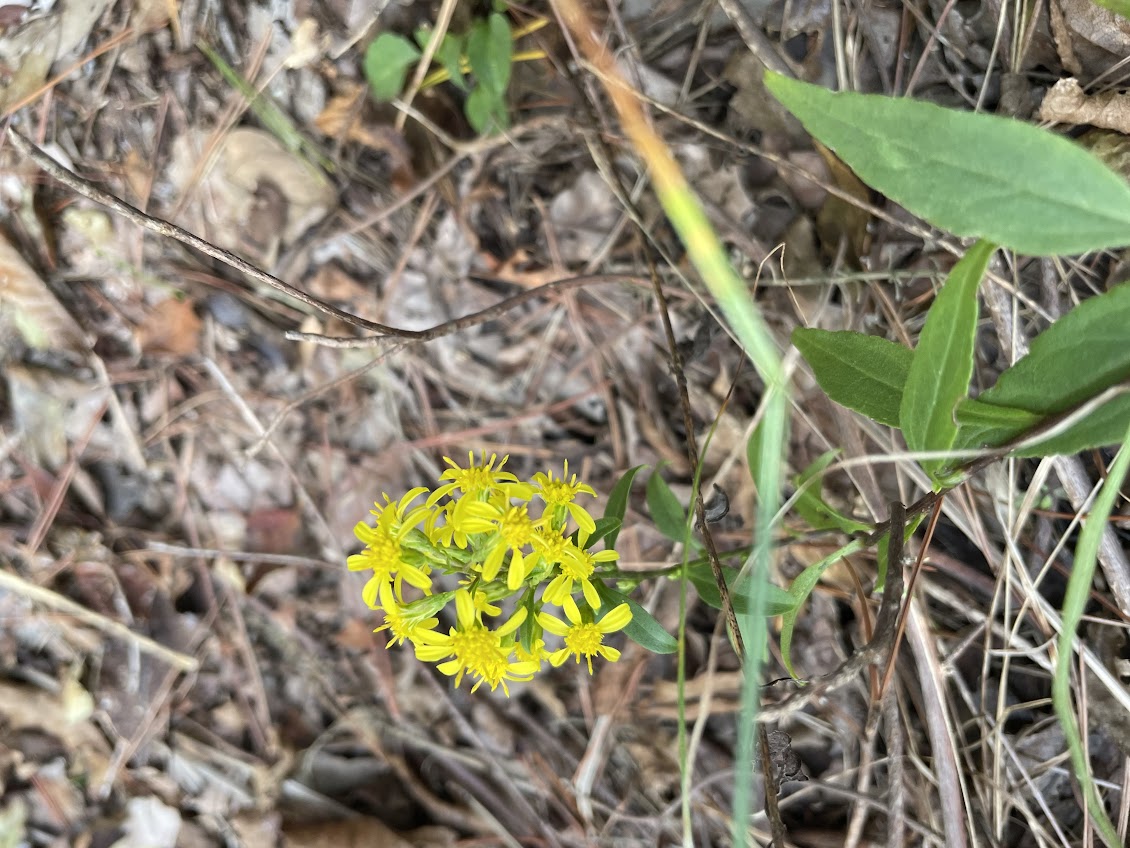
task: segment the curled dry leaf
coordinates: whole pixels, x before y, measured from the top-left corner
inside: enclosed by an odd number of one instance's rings
[[[88,347],[83,331],[42,280],[9,241],[0,234],[0,325],[14,326],[28,346],[41,350],[49,349],[62,350],[77,354],[85,352]],[[5,333],[0,333],[0,339],[4,338]]]
[[[1112,56],[1119,57],[1125,56],[1130,49],[1130,21],[1090,0],[1054,0],[1061,8],[1068,35],[1072,41],[1071,48],[1078,57],[1084,73],[1096,75],[1105,69],[1104,60]]]
[[[767,744],[770,759],[777,771],[777,779],[778,785],[787,781],[807,781],[808,777],[804,774],[802,761],[799,756],[791,747],[791,737],[785,732],[778,730],[772,730],[767,733]]]
[[[201,183],[202,196],[210,197],[214,214],[205,214],[203,203],[195,212],[196,218],[182,221],[188,228],[207,233],[212,241],[228,249],[243,253],[257,263],[270,265],[278,248],[290,243],[325,216],[336,201],[334,189],[324,174],[298,154],[287,149],[274,135],[260,129],[240,128],[228,134],[221,146],[214,165]],[[186,132],[174,145],[173,178],[181,191],[190,183],[206,139]],[[271,231],[270,244],[263,244],[260,232],[248,242],[249,226],[271,220],[272,226],[258,228]]]
[[[1130,134],[1130,95],[1114,92],[1086,94],[1076,78],[1066,78],[1058,81],[1047,93],[1039,109],[1039,119],[1046,121],[1068,124],[1086,124],[1123,133]]]

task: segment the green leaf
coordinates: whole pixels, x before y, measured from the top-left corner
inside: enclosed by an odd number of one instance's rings
[[[953,268],[930,309],[912,360],[900,406],[900,423],[908,447],[913,451],[943,451],[952,448],[957,432],[954,414],[956,403],[967,395],[974,364],[974,344],[978,312],[977,289],[996,246],[979,240]],[[932,477],[936,471],[947,464],[948,460],[928,460],[921,464]]]
[[[619,518],[603,517],[595,520],[595,528],[593,532],[586,540],[586,549],[592,547],[606,537],[610,537],[618,533],[622,526],[622,522]],[[579,540],[579,534],[583,531],[577,530],[573,535],[574,540]]]
[[[466,91],[467,87],[461,67],[461,60],[465,47],[465,38],[448,33],[441,43],[435,55],[449,75],[451,82],[462,91]]]
[[[792,333],[792,341],[810,366],[819,385],[832,400],[883,424],[894,427],[899,427],[899,408],[914,353],[901,345],[879,337],[853,332],[798,328]]]
[[[722,609],[721,596],[709,563],[704,562],[687,568],[686,574],[704,603],[716,609]],[[796,606],[793,597],[785,590],[772,584],[766,585],[768,603],[764,614],[771,616],[782,615]],[[742,615],[751,613],[751,601],[749,591],[743,585],[740,591],[734,587],[738,584],[739,571],[723,568],[723,574],[731,591],[731,600],[737,613]]]
[[[997,116],[948,110],[926,102],[846,92],[836,93],[766,71],[765,86],[802,122],[811,134],[836,152],[865,182],[934,225],[961,236],[982,238],[1029,255],[1073,254],[1130,244],[1130,185],[1089,152],[1065,138],[1019,121]]]
[[[647,610],[630,598],[608,586],[602,580],[592,580],[593,584],[602,600],[602,609],[610,610],[622,603],[627,603],[632,613],[632,620],[624,629],[625,635],[650,652],[658,654],[674,653],[678,648],[678,643]]]
[[[783,663],[788,672],[794,679],[798,679],[791,661],[791,642],[797,617],[805,602],[827,568],[844,557],[856,552],[863,548],[863,540],[856,539],[823,559],[805,568],[794,580],[789,589],[789,593],[793,600],[793,608],[783,615],[780,637],[780,647]]]
[[[506,16],[493,12],[487,19],[476,21],[469,33],[467,47],[467,56],[478,87],[493,95],[495,101],[504,101],[510,78],[512,55],[512,36]]]
[[[1000,375],[998,382],[973,401],[962,402],[957,409],[962,444],[998,446],[1017,439],[1035,427],[1065,415],[1110,388],[1130,381],[1130,347],[1127,343],[1126,328],[1130,326],[1130,284],[1123,284],[1082,302],[1032,341],[1029,353]],[[1130,418],[1130,398],[1123,396],[1111,400],[1065,432],[1016,452],[1020,456],[1041,456],[1076,452],[1118,442]]]
[[[471,91],[464,105],[464,111],[469,123],[475,131],[481,135],[487,135],[506,129],[509,123],[505,102],[488,89],[478,86]]]
[[[1130,18],[1130,2],[1127,0],[1093,0],[1096,4],[1109,10],[1119,15],[1124,18]]]
[[[646,490],[646,497],[651,517],[660,533],[672,541],[682,542],[686,539],[687,514],[677,497],[656,469],[649,478]]]
[[[1020,409],[993,405],[974,398],[965,398],[959,402],[955,414],[959,427],[955,447],[959,449],[969,449],[984,446],[999,446],[1014,436],[1025,432],[1038,425],[1042,419],[1040,415]]]
[[[375,99],[382,102],[391,100],[398,96],[403,89],[408,69],[420,58],[420,51],[408,39],[396,34],[386,32],[380,34],[369,46],[366,52],[364,63],[364,71]]]
[[[635,477],[646,465],[638,465],[627,470],[614,485],[608,497],[603,515],[603,519],[615,519],[622,524],[626,513],[631,487]],[[609,549],[615,547],[619,532],[619,528],[607,534],[604,542]]]
[[[824,453],[792,480],[798,491],[794,505],[794,509],[809,526],[813,530],[838,529],[845,533],[865,532],[870,529],[868,525],[843,515],[827,503],[822,496],[822,487],[819,478],[825,469],[836,459],[840,452],[837,448]]]

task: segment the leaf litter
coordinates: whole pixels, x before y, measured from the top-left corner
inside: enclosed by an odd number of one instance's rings
[[[393,325],[425,329],[547,282],[590,272],[637,279],[544,294],[483,325],[424,344],[348,350],[285,339],[288,330],[349,337],[352,330],[76,199],[5,150],[0,176],[4,399],[0,412],[0,549],[6,581],[0,595],[0,827],[32,846],[87,839],[106,845],[295,845],[438,845],[505,837],[554,844],[654,845],[678,837],[678,701],[696,734],[691,806],[696,845],[727,844],[740,674],[713,611],[688,590],[686,688],[679,689],[674,661],[625,646],[624,660],[590,680],[564,670],[503,698],[451,689],[403,651],[389,653],[343,562],[352,526],[381,492],[405,492],[468,450],[499,451],[523,474],[569,459],[604,494],[625,467],[668,459],[673,491],[689,496],[685,432],[648,282],[644,240],[607,181],[617,175],[631,193],[642,172],[602,105],[579,100],[566,47],[551,25],[538,38],[555,60],[516,65],[509,136],[476,141],[452,86],[421,91],[403,134],[392,109],[369,102],[361,70],[371,22],[356,4],[315,6],[304,20],[266,4],[220,9],[144,4],[120,51],[97,52],[126,31],[106,4],[63,4],[0,23],[6,107],[33,94],[54,73],[62,78],[15,118],[82,174],[148,212],[173,220],[342,308]],[[861,329],[897,342],[917,335],[932,282],[953,265],[935,234],[876,198],[766,97],[760,60],[726,22],[650,5],[623,19],[633,42],[619,60],[669,110],[654,112],[758,295],[783,348],[794,326]],[[1058,558],[1042,569],[1071,509],[1053,481],[1029,493],[1029,477],[995,474],[951,508],[920,598],[950,675],[936,684],[951,702],[968,803],[1000,846],[1053,845],[1082,833],[1079,806],[1052,766],[1065,747],[1047,727],[1044,623],[1027,611],[990,606],[995,579],[1054,596]],[[791,842],[803,845],[881,842],[886,817],[839,790],[844,785],[886,807],[899,798],[909,826],[936,845],[943,831],[925,713],[932,695],[897,677],[899,718],[919,754],[900,785],[881,761],[890,738],[863,733],[875,695],[867,678],[773,727],[768,740]],[[675,278],[682,256],[647,189],[635,194],[645,230],[675,263],[660,269],[679,337],[696,354],[686,366],[699,442],[719,418],[702,480],[728,492],[731,510],[714,531],[728,552],[748,546],[753,497],[743,454],[761,390],[725,333],[699,333],[714,320]],[[985,77],[999,18],[935,4],[947,41],[899,10],[858,8],[858,82],[869,93],[896,79],[936,103],[964,103]],[[872,554],[832,568],[798,621],[791,654],[810,676],[833,669],[867,640],[875,611],[859,593],[875,579]],[[1052,27],[1011,60],[1018,72],[1061,63],[1086,83],[1109,70],[1122,28],[1096,29],[1103,15],[1060,1]],[[833,446],[851,460],[892,451],[888,436],[808,390],[800,378],[788,470],[795,475]],[[829,84],[837,72],[831,6],[814,2],[758,11],[754,22],[808,80]],[[1098,257],[1068,266],[1018,264],[1019,315],[1115,283],[1120,265]],[[886,463],[832,470],[820,485],[838,512],[870,522],[885,517],[883,498],[912,487],[907,467]],[[619,541],[625,569],[648,570],[676,562],[681,553],[646,522],[641,488]],[[833,542],[788,519],[779,555],[781,585],[829,552]],[[195,48],[201,37],[286,119],[286,136]],[[671,633],[680,623],[678,584],[658,579],[639,596]],[[431,10],[411,2],[381,12],[376,27],[409,35]],[[1030,495],[1043,506],[1020,531],[1001,526],[999,507]],[[1113,96],[1064,117],[1067,122],[1117,123]],[[980,379],[988,385],[1003,366],[994,343],[979,333]],[[1116,721],[1092,722],[1092,751],[1104,750]],[[1103,661],[1116,668],[1121,648],[1095,636]],[[783,239],[785,274],[764,268]],[[766,704],[782,699],[791,683],[766,687]]]

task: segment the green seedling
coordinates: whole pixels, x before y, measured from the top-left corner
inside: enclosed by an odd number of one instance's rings
[[[444,33],[434,53],[439,66],[424,78],[422,87],[427,88],[449,81],[465,95],[464,113],[471,127],[482,135],[506,130],[510,123],[507,98],[512,66],[515,62],[544,58],[544,52],[537,50],[515,53],[513,48],[515,40],[544,26],[547,21],[540,19],[518,30],[512,30],[505,14],[497,10],[486,17],[476,19],[465,34]],[[414,34],[415,42],[395,33],[382,33],[370,44],[366,52],[364,70],[374,98],[382,102],[392,101],[403,92],[409,70],[416,65],[436,34],[428,28],[421,28]]]
[[[1027,354],[1000,375],[996,383],[974,398],[970,392],[980,282],[998,246],[1031,255],[1068,254],[1130,245],[1130,185],[1090,153],[1069,140],[1013,119],[950,110],[911,100],[829,91],[769,73],[765,85],[810,131],[870,185],[939,228],[977,240],[953,268],[930,309],[916,349],[857,333],[797,329],[792,339],[830,398],[883,424],[900,429],[938,492],[959,484],[973,466],[962,462],[975,457],[1044,457],[1121,443],[1125,446],[1081,535],[1065,603],[1053,691],[1076,771],[1101,835],[1112,846],[1119,844],[1089,772],[1070,703],[1069,674],[1076,629],[1087,598],[1099,533],[1130,460],[1130,347],[1125,344],[1126,327],[1130,325],[1130,285],[1121,285],[1081,303],[1033,340]],[[808,567],[791,589],[799,610],[828,561]]]

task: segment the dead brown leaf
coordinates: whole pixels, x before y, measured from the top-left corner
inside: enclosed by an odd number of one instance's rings
[[[202,323],[195,312],[193,303],[187,299],[170,298],[161,302],[147,317],[145,322],[138,330],[138,337],[141,348],[145,353],[183,356],[196,352],[199,348],[199,337]]]
[[[868,230],[871,214],[864,206],[870,203],[870,189],[833,153],[822,145],[817,144],[817,149],[828,166],[834,185],[859,202],[853,203],[838,195],[829,195],[817,217],[817,232],[826,251],[835,254],[841,242],[846,242],[847,258],[854,265],[858,266],[860,257],[867,255],[870,243]]]
[[[269,508],[253,511],[247,517],[247,542],[251,550],[264,553],[283,554],[293,553],[298,547],[298,540],[302,525],[302,520],[297,510],[290,508]]]
[[[368,92],[366,86],[359,84],[351,84],[331,98],[314,122],[317,129],[325,135],[347,142],[355,142],[387,155],[395,189],[399,192],[407,191],[415,182],[415,175],[412,163],[412,152],[403,135],[390,125],[377,123],[367,118],[365,106],[367,102]]]
[[[373,818],[358,818],[286,829],[287,841],[292,848],[410,848],[421,843],[411,842],[396,833],[378,820]]]

